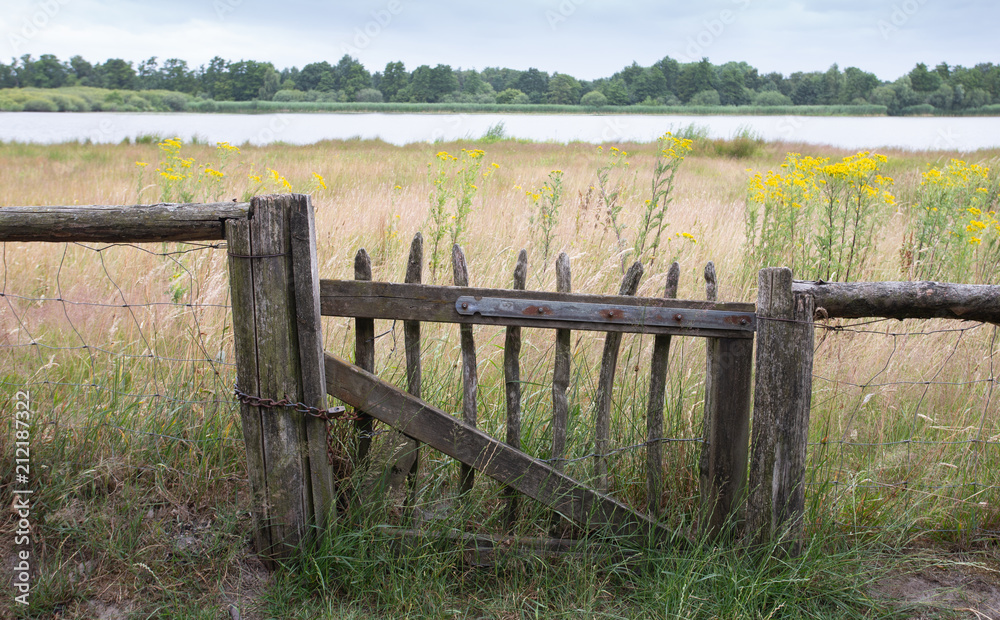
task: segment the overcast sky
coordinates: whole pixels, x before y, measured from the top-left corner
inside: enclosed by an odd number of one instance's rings
[[[349,2],[236,0],[4,0],[0,20],[0,58],[51,53],[63,60],[78,54],[95,63],[114,56],[136,62],[152,57],[185,59],[195,68],[215,56],[272,62],[278,69],[323,60],[335,62],[346,53],[356,57],[371,71],[381,70],[387,62],[401,60],[409,71],[422,64],[481,69],[489,65],[567,73],[584,80],[608,76],[634,61],[647,66],[668,55],[682,61],[695,61],[704,56],[716,64],[745,60],[763,73],[825,70],[835,62],[842,68],[857,66],[889,81],[909,71],[917,62],[974,65],[980,62],[1000,62],[1000,45],[996,32],[1000,19],[1000,3],[995,0],[630,0],[526,0],[478,1],[354,0]]]

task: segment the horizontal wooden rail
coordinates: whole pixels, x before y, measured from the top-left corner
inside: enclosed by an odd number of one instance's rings
[[[449,456],[537,500],[584,527],[607,532],[632,544],[645,544],[668,541],[675,538],[671,529],[636,512],[608,496],[593,490],[561,473],[551,466],[495,439],[470,425],[383,381],[374,375],[326,353],[325,360],[327,387],[329,394]]]
[[[492,289],[330,280],[321,280],[321,313],[327,316],[357,317],[558,329],[732,338],[752,338],[755,326],[754,305],[742,303],[721,303],[621,296],[606,296],[504,289]],[[511,316],[484,316],[480,314],[461,314],[455,304],[464,297],[538,301],[569,305],[591,304],[624,309],[645,308],[650,318],[661,309],[695,313],[701,311],[719,313],[716,326],[705,325],[689,327],[682,321],[675,326],[645,324],[641,317],[633,317],[629,312],[613,313],[614,318],[595,320],[564,320],[534,313]]]
[[[927,281],[907,282],[878,282],[834,283],[811,281],[793,281],[792,292],[812,295],[815,300],[817,318],[852,318],[879,317],[899,319],[912,318],[943,318],[1000,323],[1000,286],[956,284]]]
[[[225,220],[246,219],[250,211],[249,203],[226,202],[202,204],[195,203],[175,204],[167,203],[147,205],[117,206],[96,205],[80,206],[17,206],[0,208],[0,241],[29,242],[94,242],[119,243],[200,241],[225,239]]]

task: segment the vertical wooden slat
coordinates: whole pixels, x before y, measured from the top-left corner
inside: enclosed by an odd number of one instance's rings
[[[595,420],[595,476],[598,489],[605,493],[610,487],[606,455],[608,451],[610,436],[611,404],[614,378],[622,336],[622,333],[610,332],[606,334],[599,379]],[[635,295],[643,270],[641,263],[637,261],[628,269],[621,283],[619,295]]]
[[[477,424],[477,403],[478,381],[476,352],[472,326],[462,324],[460,328],[461,344],[463,364],[463,420],[474,428]],[[452,258],[455,286],[467,287],[469,280],[467,264],[464,254],[460,246],[455,243],[452,253]],[[460,493],[464,494],[471,490],[474,484],[475,470],[469,466],[462,463],[460,479]]]
[[[813,353],[813,322],[814,302],[812,296],[792,293],[792,271],[786,268],[766,268],[759,272],[756,372],[753,413],[753,433],[750,468],[750,495],[748,503],[748,528],[759,544],[777,535],[782,535],[784,551],[794,556],[801,551],[804,504],[805,460],[807,445]]]
[[[507,327],[504,351],[504,371],[507,418],[506,431],[506,443],[516,449],[521,450],[521,388],[520,371],[521,327]],[[528,259],[526,250],[522,249],[519,253],[513,276],[513,290],[525,290]],[[518,497],[516,493],[507,493],[506,498],[507,507],[506,520],[509,527],[516,519],[518,507]]]
[[[556,330],[552,393],[553,409],[552,430],[552,451],[551,455],[554,470],[563,471],[565,454],[569,412],[567,394],[570,379],[571,345],[571,330]],[[569,256],[563,252],[558,257],[556,263],[556,279],[557,293],[571,293],[571,273]]]
[[[355,364],[366,371],[374,373],[375,351],[375,332],[373,319],[355,318]],[[357,463],[359,467],[365,464],[370,450],[373,428],[372,418],[360,411],[364,419],[354,422],[358,434],[357,443]],[[371,259],[364,248],[358,250],[354,263],[355,280],[371,281],[372,277]]]
[[[303,404],[325,410],[327,400],[320,311],[319,280],[314,212],[309,195],[295,196],[291,206],[290,225],[292,262],[295,291],[295,304],[298,334],[299,356],[302,371]],[[333,473],[329,460],[327,422],[310,416],[305,419],[308,446],[310,479],[314,517],[313,523],[322,528],[336,515],[336,506]]]
[[[303,396],[290,235],[290,210],[297,196],[265,196],[253,198],[249,220],[245,229],[242,223],[227,224],[233,294],[233,307],[239,383],[244,392],[263,398],[301,400]],[[266,558],[288,557],[307,535],[315,514],[313,510],[306,425],[303,415],[289,408],[260,408],[241,406],[247,441],[248,465],[256,506],[258,552]]]
[[[713,492],[712,483],[714,476],[713,468],[715,448],[712,438],[715,419],[713,398],[715,397],[713,363],[716,357],[714,353],[716,348],[711,339],[705,339],[706,351],[706,366],[702,432],[703,441],[699,462],[699,489],[701,501],[702,518],[708,528],[712,520],[711,516],[715,508],[717,497]],[[705,266],[704,275],[706,290],[706,300],[713,302],[718,301],[718,289],[717,278],[713,262],[709,261]]]
[[[419,321],[404,321],[404,343],[406,359],[407,387],[410,394],[420,399],[422,388],[420,326]],[[412,240],[405,278],[405,283],[418,284],[422,282],[423,238],[421,233],[417,232]],[[411,457],[407,475],[409,489],[407,500],[408,506],[413,506],[416,500],[417,480],[420,463],[420,445],[418,441],[411,440]],[[401,460],[400,467],[405,468],[406,464]]]
[[[703,445],[700,459],[699,480],[704,531],[711,537],[722,533],[726,525],[736,526],[740,525],[738,512],[745,500],[753,357],[753,340],[708,338],[706,342],[706,370],[703,425]],[[718,301],[718,284],[714,264],[710,261],[705,268],[706,294],[708,301]]]
[[[660,440],[663,436],[663,417],[671,335],[655,336],[650,371],[650,381],[647,420],[647,512],[651,517],[659,514],[663,487],[662,480],[662,445]],[[673,262],[668,272],[665,288],[664,297],[670,299],[676,299],[680,272],[679,263]]]
[[[234,345],[237,368],[237,385],[243,392],[258,396],[260,392],[256,345],[256,311],[253,292],[253,264],[255,259],[247,258],[252,255],[249,220],[230,220],[225,222],[234,336]],[[265,525],[269,522],[262,422],[263,410],[241,402],[240,412],[247,462],[251,497],[250,506],[255,551],[263,555],[271,546],[271,530]]]

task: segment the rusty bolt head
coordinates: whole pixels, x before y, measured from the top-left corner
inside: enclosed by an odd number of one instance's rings
[[[538,307],[537,311],[539,315],[541,315],[545,313],[545,308],[543,307]]]
[[[467,302],[463,302],[461,305],[462,309],[468,309],[468,304]]]
[[[684,319],[683,318],[682,314],[679,313],[674,316],[674,320],[678,322],[680,322]]]
[[[745,317],[740,319],[740,324],[744,326],[748,324],[749,322]]]

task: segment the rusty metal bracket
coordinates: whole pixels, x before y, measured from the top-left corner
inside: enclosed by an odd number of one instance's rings
[[[642,325],[699,329],[754,332],[756,328],[756,313],[653,306],[618,306],[601,304],[485,297],[478,299],[471,296],[461,296],[456,301],[456,311],[461,315],[471,316],[478,313],[482,316],[533,318],[543,321],[548,320],[591,322],[605,322],[609,324]]]

